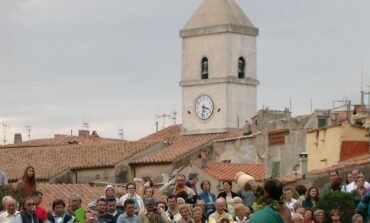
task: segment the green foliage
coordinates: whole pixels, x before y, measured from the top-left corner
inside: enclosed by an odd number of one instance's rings
[[[353,215],[355,211],[355,203],[353,198],[351,194],[349,193],[345,193],[338,191],[334,191],[336,192],[331,192],[326,194],[319,200],[318,205],[318,209],[322,209],[325,213],[326,222],[331,222],[329,219],[329,213],[331,209],[335,208],[340,210],[342,214],[341,217],[341,221],[344,222],[351,222],[351,218]]]
[[[16,191],[14,191],[13,186],[10,184],[6,184],[8,185],[0,185],[0,201],[1,201],[4,196],[11,196],[19,202],[20,194]],[[2,204],[2,202],[0,202],[0,206],[0,210],[3,210],[4,208]]]

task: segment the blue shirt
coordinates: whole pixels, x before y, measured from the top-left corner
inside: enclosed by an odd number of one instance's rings
[[[125,213],[124,213],[120,215],[117,220],[117,223],[140,223],[138,216],[134,214],[132,217],[127,217],[129,216]]]

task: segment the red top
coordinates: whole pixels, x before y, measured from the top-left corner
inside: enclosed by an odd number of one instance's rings
[[[47,218],[47,214],[45,209],[38,205],[36,205],[35,214],[36,216],[44,222],[45,222]]]

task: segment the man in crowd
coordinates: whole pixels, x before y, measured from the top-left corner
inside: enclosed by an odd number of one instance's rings
[[[186,179],[186,178],[183,174],[179,174],[169,182],[165,184],[160,188],[160,192],[165,195],[168,196],[173,195],[177,197],[181,195],[182,194],[186,194],[187,198],[185,198],[188,204],[189,203],[194,203],[196,199],[195,192],[189,187],[185,185]]]
[[[118,217],[117,222],[118,223],[140,223],[138,216],[134,214],[134,209],[135,211],[134,205],[134,201],[130,199],[126,199],[124,203],[124,208],[125,212]]]
[[[117,210],[116,201],[117,200],[113,197],[109,197],[108,199],[107,197],[107,210],[108,214],[112,215],[115,219],[116,220],[118,219],[119,215],[123,214],[122,213],[122,212]]]
[[[80,223],[84,223],[85,215],[85,211],[81,206],[82,201],[80,196],[79,195],[74,193],[74,194],[71,195],[68,200],[68,207],[66,210],[66,214],[75,217],[76,221],[77,221]]]
[[[292,189],[290,188],[285,188],[284,191],[284,200],[285,204],[289,209],[292,216],[294,213],[294,205],[297,201],[297,200],[293,198]]]
[[[15,219],[17,214],[18,214],[16,202],[16,200],[9,196],[5,196],[2,200],[3,208],[4,206],[5,210],[1,215],[0,213],[0,222],[3,223],[15,223]]]
[[[151,199],[146,200],[145,207],[145,209],[141,210],[138,215],[140,223],[171,223],[164,210],[156,208],[156,202],[154,199],[150,198]]]
[[[230,223],[234,222],[234,221],[231,215],[226,212],[225,211],[226,206],[226,202],[224,198],[220,197],[215,202],[215,212],[209,215],[208,219],[208,223],[220,223],[221,219],[225,218],[229,219]]]
[[[43,193],[39,191],[35,191],[34,193],[33,191],[33,197],[35,204],[35,215],[44,222],[45,222],[47,218],[47,214],[45,208],[41,207],[41,205],[43,197]]]
[[[166,214],[171,221],[177,221],[181,219],[181,216],[178,210],[177,200],[175,196],[171,195],[167,197],[167,201],[168,209],[166,212]]]
[[[329,182],[324,186],[323,190],[323,194],[328,193],[333,191],[333,188],[337,182],[339,177],[339,175],[338,171],[334,170],[333,170],[329,172],[329,178],[330,182]]]
[[[116,223],[116,221],[114,217],[106,212],[107,206],[107,204],[106,199],[102,198],[98,198],[100,199],[97,199],[96,204],[97,216],[100,223]]]
[[[16,217],[15,222],[18,223],[42,223],[43,221],[36,216],[34,212],[35,210],[35,203],[33,197],[29,197],[31,196],[24,198],[23,205],[24,211],[16,215]]]
[[[74,223],[74,217],[73,217],[69,215],[65,214],[65,203],[63,200],[59,199],[58,199],[54,201],[53,200],[52,207],[53,213],[50,215],[48,217],[45,223]]]

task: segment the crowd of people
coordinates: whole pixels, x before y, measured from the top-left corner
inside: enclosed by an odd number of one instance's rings
[[[200,181],[198,173],[190,173],[187,177],[181,174],[175,175],[171,180],[160,187],[159,192],[167,198],[163,200],[154,197],[154,185],[149,177],[138,179],[134,182],[126,185],[126,193],[122,196],[117,195],[115,189],[112,185],[107,185],[102,195],[95,200],[89,201],[87,209],[82,207],[82,200],[78,193],[72,193],[66,201],[59,199],[53,200],[50,213],[41,205],[44,194],[37,190],[36,184],[35,169],[31,165],[25,169],[23,177],[14,185],[14,189],[19,192],[19,200],[7,195],[1,199],[4,209],[0,216],[0,223],[121,223],[235,223],[325,223],[325,216],[329,216],[330,222],[335,223],[340,223],[342,212],[338,209],[334,208],[326,212],[317,207],[322,194],[338,191],[351,194],[357,208],[351,215],[352,223],[370,222],[370,186],[362,171],[354,170],[346,176],[346,182],[342,183],[337,171],[330,171],[329,176],[329,182],[320,190],[315,185],[307,188],[303,185],[299,185],[294,188],[284,187],[281,181],[274,179],[267,180],[261,187],[257,187],[254,178],[244,173],[238,173],[235,180],[242,183],[242,187],[238,182],[239,190],[233,192],[233,181],[223,181],[223,190],[217,194],[213,193],[211,182],[205,178]],[[198,185],[201,191],[197,191]]]

